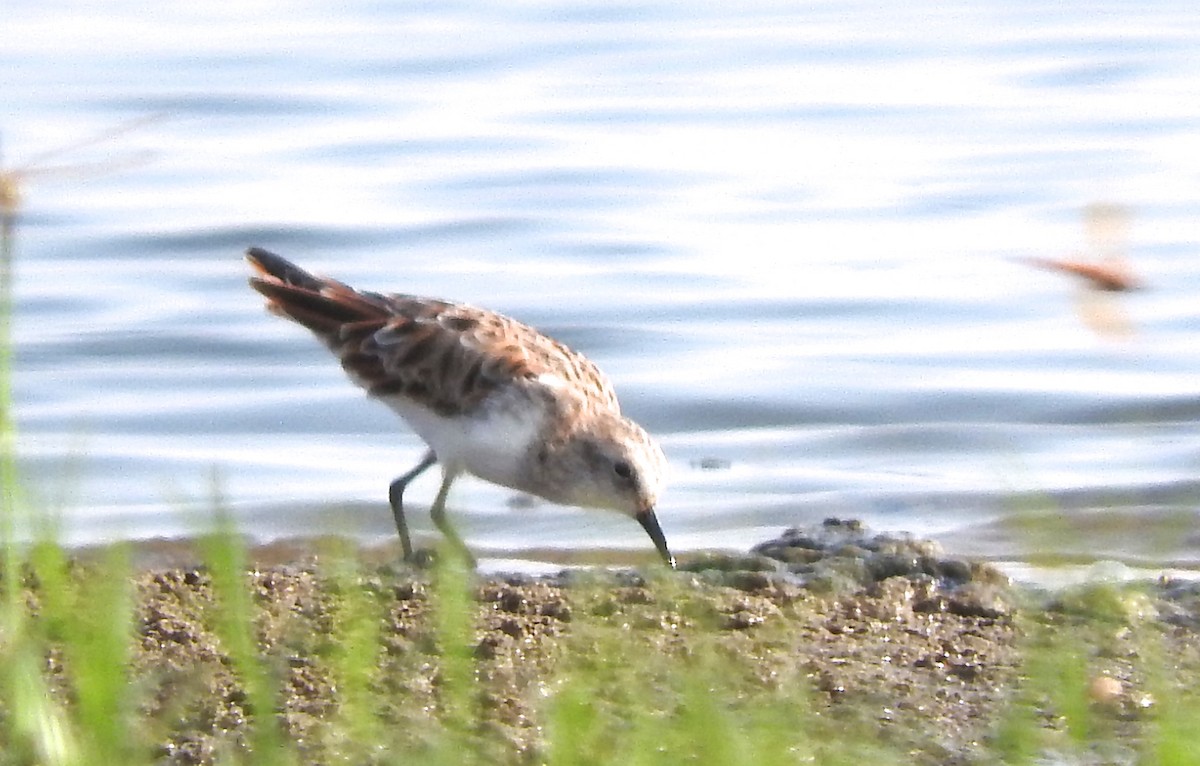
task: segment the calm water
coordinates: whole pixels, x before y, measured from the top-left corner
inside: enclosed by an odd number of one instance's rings
[[[18,233],[17,413],[32,492],[72,542],[185,535],[205,526],[217,488],[245,531],[264,539],[338,532],[376,543],[393,537],[386,484],[420,457],[421,445],[387,409],[366,399],[305,332],[267,315],[245,283],[244,247],[257,243],[353,284],[461,299],[516,315],[586,352],[614,377],[626,410],[663,439],[673,474],[659,517],[675,549],[743,548],[785,528],[836,514],[937,538],[950,550],[1024,565],[1038,550],[1152,566],[1200,566],[1200,263],[1200,12],[1179,1],[1047,8],[1044,2],[942,3],[936,11],[847,3],[680,6],[673,3],[346,4],[332,17],[325,5],[114,3],[93,8],[19,1],[6,7],[0,63],[0,128],[8,167],[131,118],[162,115],[137,129],[43,162],[93,167],[30,177]],[[455,486],[451,511],[472,546],[487,556],[605,560],[604,547],[650,551],[641,529],[627,519],[527,502],[507,490],[465,481]],[[1150,288],[1117,301],[1135,330],[1126,340],[1097,335],[1077,315],[1075,286],[1016,259],[1089,252],[1081,210],[1098,201],[1129,207],[1128,257]],[[432,473],[410,490],[418,535],[437,484]]]

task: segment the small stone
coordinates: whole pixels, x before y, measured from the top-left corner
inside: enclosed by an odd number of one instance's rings
[[[1119,704],[1124,691],[1122,682],[1108,675],[1099,675],[1092,679],[1088,687],[1089,698],[1095,703],[1106,706],[1115,706]]]

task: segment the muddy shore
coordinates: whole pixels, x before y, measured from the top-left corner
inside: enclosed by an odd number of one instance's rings
[[[557,670],[585,645],[578,637],[597,628],[615,630],[654,652],[677,653],[702,640],[730,658],[762,689],[803,684],[816,716],[854,722],[919,763],[994,763],[993,740],[1014,702],[1029,687],[1025,656],[1032,630],[1077,630],[1088,657],[1087,690],[1096,712],[1132,744],[1156,708],[1136,642],[1150,624],[1180,668],[1200,673],[1200,596],[1190,584],[1162,582],[1075,597],[1021,591],[991,567],[943,557],[931,542],[874,534],[855,522],[830,520],[813,528],[793,530],[743,556],[689,556],[674,574],[659,568],[617,571],[568,571],[552,576],[488,576],[471,579],[475,623],[468,640],[484,737],[499,763],[539,763],[545,732],[541,713]],[[378,619],[378,651],[369,685],[389,703],[372,714],[396,730],[411,731],[415,745],[437,715],[441,669],[430,572],[361,557],[351,581],[331,574],[327,555],[316,545],[282,563],[277,550],[252,554],[250,572],[259,651],[272,662],[283,692],[277,707],[287,738],[318,762],[340,699],[328,666],[331,636],[338,635],[348,588],[360,588]],[[163,764],[211,764],[238,746],[254,713],[212,626],[213,582],[200,565],[154,563],[135,574],[134,681],[146,690],[144,710]],[[1055,710],[1039,709],[1048,731],[1063,726]]]

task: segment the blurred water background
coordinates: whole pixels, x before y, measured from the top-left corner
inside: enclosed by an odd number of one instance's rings
[[[391,544],[387,483],[417,460],[423,447],[386,408],[367,399],[305,331],[267,315],[245,281],[244,248],[258,244],[354,285],[459,299],[515,315],[590,355],[614,378],[626,410],[663,440],[672,474],[658,513],[673,548],[741,550],[790,526],[835,516],[936,538],[951,552],[997,560],[1019,573],[1036,564],[1117,561],[1149,571],[1200,566],[1200,262],[1200,10],[1181,2],[715,3],[525,2],[521,3],[16,3],[7,3],[0,49],[0,135],[6,168],[27,168],[17,232],[16,391],[21,457],[36,506],[71,544],[184,536],[204,526],[218,494],[244,532],[260,540],[334,534]],[[496,567],[539,561],[607,561],[616,549],[653,557],[641,529],[629,519],[537,503],[484,483],[459,482],[450,511],[469,543]],[[1113,298],[1129,332],[1099,334],[1079,315],[1077,286],[1018,259],[1089,254],[1081,211],[1097,201],[1125,206],[1131,216],[1124,252],[1149,289]],[[432,472],[409,490],[415,533],[433,539],[425,514],[438,484]],[[53,158],[39,155],[144,116],[148,122]]]

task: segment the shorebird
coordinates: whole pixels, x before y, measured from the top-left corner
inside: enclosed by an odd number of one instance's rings
[[[614,387],[594,363],[563,344],[514,319],[477,307],[410,295],[360,291],[332,279],[313,275],[274,253],[253,246],[245,255],[257,273],[249,284],[266,298],[268,310],[307,327],[338,357],[349,378],[396,412],[429,447],[415,467],[395,479],[389,487],[389,500],[406,561],[414,557],[403,508],[403,494],[409,483],[437,462],[441,465],[442,483],[429,512],[448,542],[474,567],[474,558],[446,518],[445,504],[452,483],[464,473],[557,503],[624,512],[639,522],[668,566],[676,566],[654,511],[666,464],[662,450],[639,425],[621,414]]]

